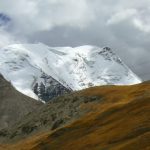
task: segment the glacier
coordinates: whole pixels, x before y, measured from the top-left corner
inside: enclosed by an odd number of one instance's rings
[[[140,83],[143,81],[135,74],[131,70],[119,57],[111,48],[107,47],[100,48],[95,46],[87,45],[76,47],[51,47],[46,45],[42,43],[37,44],[18,44],[10,45],[0,49],[0,73],[9,81],[10,81],[15,88],[22,93],[31,97],[35,99],[41,99],[34,89],[37,84],[43,83],[47,89],[47,91],[53,89],[50,96],[47,98],[52,98],[58,95],[60,95],[66,92],[79,90],[94,86],[109,85],[131,85]]]

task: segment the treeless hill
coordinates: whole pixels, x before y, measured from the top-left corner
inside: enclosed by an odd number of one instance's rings
[[[84,90],[76,93],[79,97],[93,97],[95,96],[99,98],[99,100],[92,102],[86,101],[80,104],[80,110],[89,110],[84,115],[72,123],[60,128],[53,131],[43,131],[37,134],[10,144],[5,145],[1,145],[1,150],[64,150],[150,150],[150,82],[146,82],[141,84],[132,86],[108,86],[96,87]]]
[[[15,89],[9,82],[4,79],[2,75],[0,75],[0,129],[8,127],[10,127],[24,116],[30,112],[34,111],[36,109],[42,105],[43,105],[42,103],[37,101],[22,94]]]

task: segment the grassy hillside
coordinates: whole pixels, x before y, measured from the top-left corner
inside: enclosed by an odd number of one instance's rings
[[[79,110],[85,112],[85,113],[71,123],[54,130],[42,131],[41,132],[23,139],[21,139],[12,143],[1,144],[0,149],[3,150],[53,150],[149,150],[150,148],[150,82],[146,82],[141,84],[132,86],[110,86],[96,87],[88,89],[75,93],[76,97],[91,97],[93,100],[93,102],[85,99],[79,106]],[[94,97],[98,98],[98,100],[94,101]]]

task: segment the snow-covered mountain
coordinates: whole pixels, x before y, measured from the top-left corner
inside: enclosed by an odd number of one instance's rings
[[[130,85],[140,83],[141,79],[134,74],[121,60],[111,49],[107,47],[103,48],[92,46],[82,46],[73,48],[71,47],[50,47],[41,43],[37,44],[17,44],[8,46],[4,48],[0,49],[0,73],[9,81],[11,81],[12,85],[19,91],[31,97],[36,99],[40,98],[46,100],[69,91],[74,90],[79,90],[93,86],[104,85]]]

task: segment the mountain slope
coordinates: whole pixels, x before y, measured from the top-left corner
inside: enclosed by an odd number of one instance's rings
[[[70,47],[49,47],[45,45],[40,43],[41,44],[21,44],[11,45],[0,50],[0,71],[8,81],[9,79],[15,88],[21,92],[29,96],[37,99],[39,98],[43,99],[47,101],[53,97],[67,93],[73,90],[79,90],[93,86],[104,85],[130,85],[140,83],[141,81],[120,59],[109,47],[101,48],[90,46],[84,46],[72,48]]]
[[[26,96],[20,93],[8,82],[0,75],[0,129],[8,127],[12,127],[12,126],[15,122],[19,120],[24,116],[30,112],[31,112],[38,108],[42,105],[44,105],[40,102],[38,102],[33,99]]]
[[[70,110],[75,108],[76,104],[79,104],[76,110],[72,113],[85,112],[79,116],[74,118],[74,122],[68,122],[66,126],[62,125],[58,126],[53,131],[49,121],[45,126],[49,125],[49,127],[43,128],[39,133],[32,135],[29,132],[27,138],[21,137],[18,141],[11,139],[11,143],[9,143],[7,138],[7,144],[0,145],[2,150],[7,149],[11,150],[15,149],[16,150],[44,150],[48,149],[55,150],[57,149],[62,150],[108,150],[146,150],[150,149],[150,87],[150,82],[146,82],[141,84],[132,86],[108,86],[96,87],[84,90],[73,94],[72,96],[66,95],[65,99],[61,98],[61,97],[43,106],[48,113],[44,113],[44,109],[40,109],[41,115],[44,114],[42,118],[46,118],[50,112],[51,104],[56,103],[55,107],[58,108],[63,107],[64,112],[69,109],[64,105],[59,105],[65,101],[69,102]],[[29,120],[25,121],[27,127],[35,117],[36,123],[33,121],[36,125],[39,122],[35,116],[36,113],[31,115]],[[69,114],[64,115],[63,112],[61,117],[69,118]],[[17,127],[22,127],[22,122],[19,126]]]

